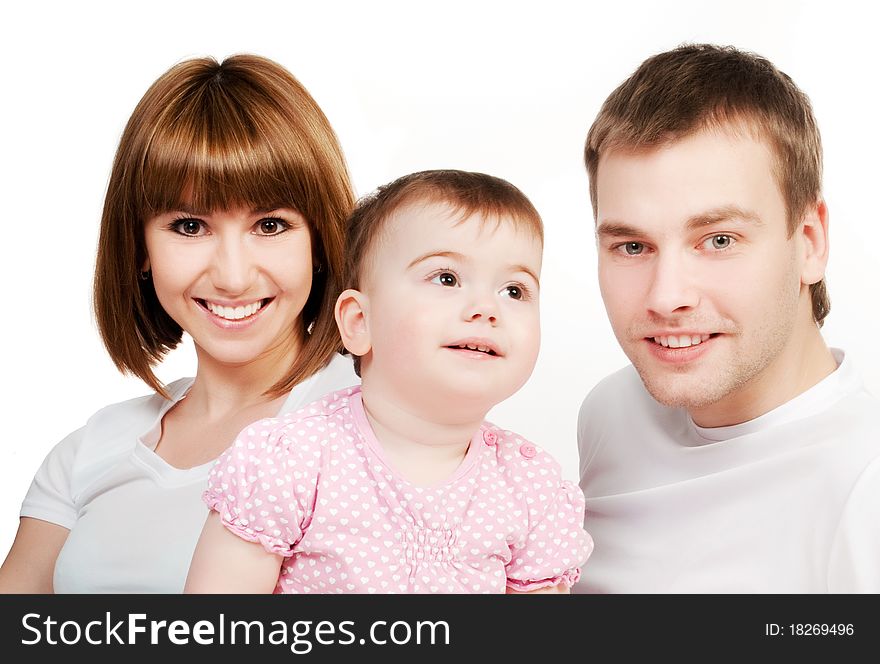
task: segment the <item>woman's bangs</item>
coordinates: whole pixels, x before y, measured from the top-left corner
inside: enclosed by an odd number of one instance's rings
[[[303,167],[297,155],[284,150],[289,140],[273,131],[258,131],[250,118],[235,117],[227,107],[225,114],[193,113],[191,118],[200,118],[201,122],[187,122],[181,116],[168,131],[155,134],[145,154],[143,180],[144,210],[150,217],[180,208],[204,213],[238,208],[265,209],[290,206],[301,212],[299,202]]]

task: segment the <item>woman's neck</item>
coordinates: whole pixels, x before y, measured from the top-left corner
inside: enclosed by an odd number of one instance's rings
[[[284,349],[273,349],[261,356],[249,362],[241,364],[231,364],[220,362],[197,346],[198,368],[193,384],[187,395],[190,407],[203,413],[207,418],[218,418],[230,413],[247,410],[260,405],[279,400],[283,401],[284,397],[272,397],[264,394],[275,384],[284,377],[298,356],[300,344]]]

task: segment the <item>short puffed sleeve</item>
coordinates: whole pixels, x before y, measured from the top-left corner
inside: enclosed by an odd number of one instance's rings
[[[535,479],[525,481],[524,493],[529,513],[529,525],[527,535],[511,545],[511,557],[506,567],[507,586],[516,591],[525,592],[563,584],[570,588],[579,578],[581,566],[585,563],[593,549],[592,538],[584,529],[585,500],[580,488],[571,482],[562,479],[558,465],[543,451],[527,444],[527,455],[535,459],[537,468],[524,474]]]
[[[77,510],[73,494],[72,477],[77,454],[84,436],[85,428],[81,428],[68,436],[54,447],[46,457],[37,472],[22,504],[20,516],[40,519],[70,529],[76,524]]]
[[[301,423],[274,418],[260,421],[246,427],[228,450],[221,455],[211,472],[203,499],[209,508],[219,513],[222,523],[233,533],[246,540],[260,543],[267,551],[287,557],[292,556],[294,546],[300,541],[311,518],[320,466],[321,449],[312,429],[309,436],[301,435]]]

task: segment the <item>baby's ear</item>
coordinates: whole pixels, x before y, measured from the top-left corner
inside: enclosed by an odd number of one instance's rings
[[[368,299],[366,295],[360,291],[352,289],[347,289],[341,293],[337,299],[335,307],[335,319],[340,332],[343,344],[348,351],[356,356],[366,355],[371,349],[371,341],[367,319]]]

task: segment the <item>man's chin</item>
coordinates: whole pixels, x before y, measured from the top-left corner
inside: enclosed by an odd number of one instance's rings
[[[711,384],[694,376],[675,375],[661,377],[639,370],[636,366],[644,386],[653,399],[662,405],[673,408],[696,409],[712,405],[722,399],[730,391],[718,384]]]

